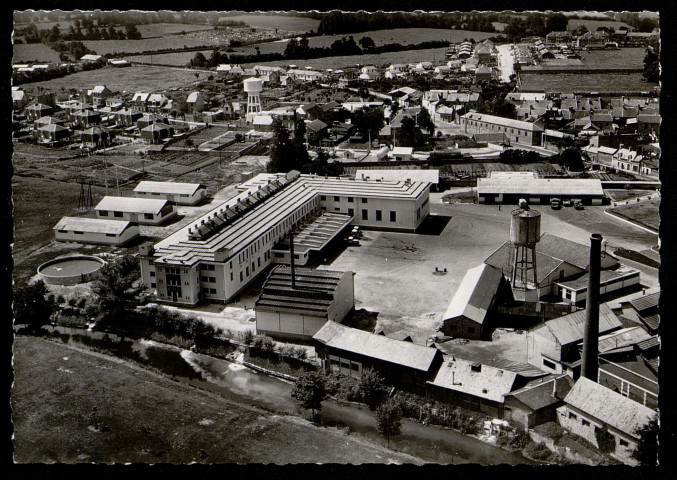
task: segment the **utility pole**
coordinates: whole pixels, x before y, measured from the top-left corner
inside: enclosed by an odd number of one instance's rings
[[[118,170],[117,165],[115,165],[116,181],[118,195],[119,197],[121,196],[119,183]]]

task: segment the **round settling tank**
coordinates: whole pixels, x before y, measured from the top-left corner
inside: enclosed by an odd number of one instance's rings
[[[510,241],[516,245],[532,245],[536,243],[540,240],[540,233],[541,215],[539,211],[528,209],[516,209],[511,213]]]
[[[75,285],[81,283],[85,283],[94,280],[98,275],[100,270],[106,262],[98,257],[81,255],[76,256],[62,257],[47,262],[38,267],[38,277],[47,284],[54,285]]]

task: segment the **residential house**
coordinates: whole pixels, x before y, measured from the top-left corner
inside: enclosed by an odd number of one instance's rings
[[[651,422],[657,420],[657,413],[649,408],[582,376],[576,383],[565,398],[565,405],[557,409],[559,422],[562,427],[571,432],[582,437],[598,447],[597,432],[601,429],[605,429],[614,437],[615,447],[612,456],[625,463],[635,465],[636,461],[632,459],[632,453],[640,442],[640,430]]]
[[[475,83],[485,82],[486,81],[490,81],[492,77],[492,68],[485,65],[481,65],[476,69],[475,74]]]
[[[203,95],[199,92],[196,91],[189,94],[186,99],[186,103],[187,107],[191,113],[197,113],[202,112],[205,108],[205,103]]]
[[[98,85],[91,89],[92,90],[87,90],[86,97],[87,95],[87,101],[92,104],[96,107],[104,106],[106,103],[106,99],[112,96],[113,92],[104,85]]]
[[[27,105],[28,101],[28,97],[25,91],[20,89],[20,87],[12,87],[12,103],[13,109],[21,111]]]
[[[108,129],[97,125],[81,131],[80,136],[82,145],[94,148],[111,146],[113,138],[114,140],[115,135],[114,131]]]
[[[305,124],[306,128],[308,143],[314,145],[318,144],[323,138],[325,138],[328,132],[328,125],[320,120],[316,119]]]
[[[498,133],[503,132],[508,136],[512,144],[540,145],[544,128],[544,124],[541,119],[531,122],[510,119],[492,115],[482,114],[472,111],[460,117],[460,121],[463,128],[463,133]]]
[[[29,122],[34,122],[38,119],[45,116],[50,116],[54,114],[54,108],[40,103],[36,103],[28,106],[25,110],[26,117]]]
[[[142,92],[135,92],[130,102],[131,103],[131,107],[133,111],[142,112],[148,112],[147,104],[150,93]]]
[[[37,129],[38,142],[47,144],[56,145],[66,141],[70,138],[71,131],[60,124],[47,124]]]
[[[174,130],[172,126],[162,123],[153,123],[141,129],[141,136],[147,143],[154,144],[158,144],[162,143],[166,139],[172,137],[174,134]]]
[[[643,156],[636,151],[626,148],[619,148],[613,156],[612,158],[611,167],[615,169],[631,173],[639,173]]]
[[[147,111],[154,113],[161,113],[161,108],[168,102],[168,98],[161,94],[152,94],[148,96],[147,105]]]
[[[116,123],[123,126],[128,127],[136,125],[138,120],[144,116],[141,112],[130,109],[124,108],[114,113]]]
[[[100,113],[92,110],[85,110],[73,113],[73,124],[78,128],[83,128],[81,129],[89,128],[93,126],[101,124],[101,117]]]

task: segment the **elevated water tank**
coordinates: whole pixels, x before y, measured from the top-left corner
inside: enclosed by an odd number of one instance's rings
[[[244,91],[248,93],[260,93],[263,89],[263,82],[260,78],[252,77],[253,78],[248,78],[243,81],[244,87]]]
[[[533,245],[539,241],[541,234],[540,230],[541,220],[541,215],[538,211],[530,209],[526,208],[520,208],[512,211],[511,215],[510,240],[514,245],[523,246]]]

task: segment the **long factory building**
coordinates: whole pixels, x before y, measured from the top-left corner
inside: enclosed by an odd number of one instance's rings
[[[317,221],[318,217],[344,215],[353,222],[330,222],[336,225],[335,231],[321,234],[322,242],[312,248],[321,249],[349,223],[369,228],[414,232],[429,213],[429,182],[358,180],[340,177],[301,175],[296,171],[285,174],[260,174],[239,186],[240,193],[180,230],[154,245],[148,243],[140,246],[139,255],[143,283],[156,291],[157,301],[179,305],[194,305],[202,301],[216,301],[227,302],[234,298],[275,261],[273,249],[288,236],[291,231]]]

